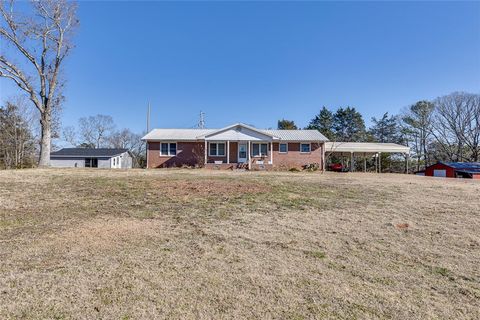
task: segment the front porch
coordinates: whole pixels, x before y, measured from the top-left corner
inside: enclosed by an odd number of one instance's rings
[[[273,167],[274,161],[273,142],[265,140],[239,140],[235,141],[225,140],[205,140],[204,151],[204,162],[206,168],[215,169],[245,169],[254,170],[269,169]]]
[[[273,141],[280,139],[270,134],[249,126],[241,124],[236,124],[213,132],[199,138],[204,140],[204,161],[205,167],[219,168],[234,168],[253,169],[257,166],[264,169],[266,165],[273,166]]]

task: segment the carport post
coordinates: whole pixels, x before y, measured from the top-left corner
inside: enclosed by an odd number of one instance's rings
[[[351,156],[350,171],[353,172],[354,172],[354,154],[355,153],[351,152]]]
[[[381,152],[379,152],[378,155],[378,161],[379,173],[381,173]]]
[[[364,158],[363,156],[364,164],[364,173],[366,173],[366,166],[367,168],[366,161],[367,163],[366,158],[366,153],[364,153]]]
[[[378,173],[378,153],[376,153],[375,156],[375,173]]]
[[[409,170],[409,155],[410,154],[406,153],[406,161],[405,165],[406,169],[406,174],[408,174]]]

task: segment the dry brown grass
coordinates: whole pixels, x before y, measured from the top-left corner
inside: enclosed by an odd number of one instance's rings
[[[237,318],[282,318],[289,319],[334,318],[391,318],[400,319],[429,318],[480,319],[480,185],[478,181],[436,179],[403,175],[288,173],[238,173],[194,170],[120,171],[52,170],[0,171],[0,318],[51,319]]]

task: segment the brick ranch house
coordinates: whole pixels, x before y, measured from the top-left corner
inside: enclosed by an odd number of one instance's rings
[[[186,166],[203,166],[209,168],[227,169],[242,168],[255,169],[290,168],[294,167],[299,168],[314,163],[320,164],[320,170],[324,170],[325,144],[328,139],[316,130],[268,130],[258,129],[241,123],[237,123],[220,129],[154,129],[142,138],[147,144],[147,168],[154,168]]]

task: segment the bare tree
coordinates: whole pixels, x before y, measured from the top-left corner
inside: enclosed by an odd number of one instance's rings
[[[23,14],[14,10],[14,1],[0,1],[0,13],[2,17],[0,28],[0,38],[4,43],[0,57],[0,76],[11,79],[20,89],[24,91],[40,113],[40,120],[41,128],[39,166],[49,166],[52,131],[52,122],[54,110],[59,105],[61,98],[59,92],[64,83],[60,79],[61,65],[73,46],[71,39],[72,33],[78,23],[76,16],[76,4],[65,0],[40,0],[30,2],[32,11],[27,14]],[[8,54],[23,57],[23,63],[6,55]]]
[[[434,101],[435,108],[432,132],[438,144],[451,161],[478,161],[480,150],[480,95],[461,92],[454,92],[454,93],[438,98]]]
[[[26,105],[24,99],[18,98],[7,101],[4,107],[0,107],[0,168],[21,168],[33,166],[36,151],[35,144],[34,130],[31,124],[33,116],[29,109]]]
[[[145,160],[145,143],[141,139],[141,135],[131,132],[130,129],[125,128],[115,132],[110,136],[109,141],[109,146],[116,148],[124,148],[129,150],[133,158],[133,167],[140,167],[144,164]]]
[[[69,143],[73,146],[77,146],[79,144],[77,134],[74,126],[67,126],[62,129],[61,137],[61,141],[62,140]]]
[[[97,148],[104,147],[108,145],[110,136],[114,131],[115,125],[111,116],[99,114],[95,116],[84,117],[79,119],[79,123],[80,135],[83,140],[82,142],[91,145],[95,146]]]

